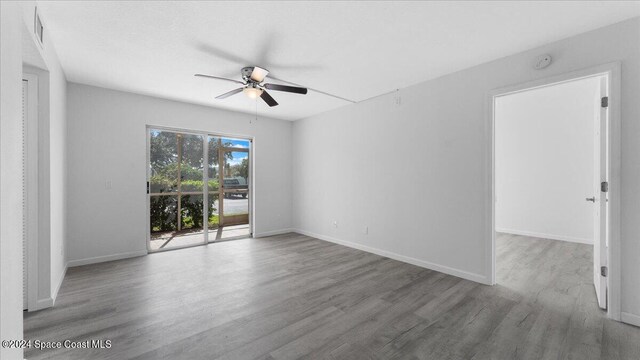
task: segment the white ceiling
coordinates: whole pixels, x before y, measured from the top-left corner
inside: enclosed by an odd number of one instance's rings
[[[214,100],[215,96],[235,88],[237,84],[192,77],[195,72],[240,79],[239,69],[247,65],[257,65],[267,68],[277,77],[357,101],[362,100],[577,34],[640,15],[640,2],[582,1],[554,2],[414,2],[225,2],[133,1],[75,2],[40,1],[39,6],[45,26],[50,35],[69,81],[251,113],[255,111],[254,101],[241,94],[222,100]],[[270,108],[258,101],[258,113],[263,116],[292,120],[303,118],[348,104],[344,101],[313,92],[305,96],[270,91],[281,106]]]

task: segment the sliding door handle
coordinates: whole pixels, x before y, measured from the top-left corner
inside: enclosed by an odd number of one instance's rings
[[[594,202],[595,204],[595,199],[596,201],[595,197],[590,197],[592,198],[588,198],[584,199],[587,201]]]

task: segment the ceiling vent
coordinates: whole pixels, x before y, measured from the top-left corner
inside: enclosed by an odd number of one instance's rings
[[[38,8],[36,6],[35,10],[34,23],[34,32],[37,39],[41,46],[43,45],[43,37],[44,29],[38,12]]]

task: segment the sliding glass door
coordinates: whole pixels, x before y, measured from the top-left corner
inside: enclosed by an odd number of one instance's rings
[[[249,188],[250,178],[249,174],[250,170],[250,141],[237,139],[223,138],[218,138],[210,136],[209,141],[210,167],[210,183],[215,183],[215,192],[210,191],[210,197],[213,196],[216,201],[212,207],[215,212],[216,228],[209,228],[209,241],[221,240],[238,237],[250,233],[249,220],[249,203],[250,199]]]
[[[203,206],[205,177],[203,173],[204,157],[203,151],[204,143],[204,136],[170,131],[151,130],[149,136],[149,177],[148,181],[150,228],[151,232],[150,241],[150,250],[154,250],[193,245],[204,243],[204,225],[205,219]]]
[[[205,133],[201,134],[150,128],[148,132],[148,170],[147,183],[149,228],[149,250],[154,251],[198,245],[217,240],[250,236],[249,198],[250,168],[249,156],[251,142],[247,140],[223,138]]]

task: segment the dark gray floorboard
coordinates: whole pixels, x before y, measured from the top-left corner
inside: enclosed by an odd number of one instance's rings
[[[586,245],[503,234],[497,238],[497,285],[491,287],[298,234],[287,234],[266,238],[231,241],[135,258],[69,269],[53,309],[25,314],[25,338],[49,341],[111,339],[112,349],[84,349],[26,350],[27,359],[59,358],[65,359],[411,359],[640,359],[640,329],[606,319],[606,314],[597,307],[592,281],[592,248]]]

